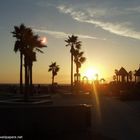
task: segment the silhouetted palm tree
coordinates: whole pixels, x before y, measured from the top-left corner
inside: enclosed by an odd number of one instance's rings
[[[116,75],[113,75],[113,80],[116,81],[117,77]]]
[[[95,78],[96,76],[95,81],[98,81],[99,77],[98,73],[96,73],[95,76]]]
[[[73,36],[68,36],[68,39],[64,41],[67,43],[66,46],[70,46],[71,47],[70,51],[71,55],[71,87],[73,87],[73,57],[75,49],[75,48],[80,49],[81,45],[81,41],[78,41],[78,36],[77,36],[71,35]]]
[[[23,78],[22,77],[23,73],[22,75],[23,71],[22,72],[23,67],[22,69],[23,63],[23,56],[25,48],[24,38],[26,30],[26,28],[24,24],[22,24],[18,27],[19,26],[14,26],[14,31],[10,33],[14,34],[13,35],[13,37],[15,37],[17,39],[14,46],[14,50],[15,52],[19,51],[20,53],[20,93],[24,92],[23,91]]]
[[[118,82],[119,80],[118,75],[119,77],[118,72],[119,72],[116,68],[115,71],[117,82]]]
[[[19,50],[20,52],[21,65],[20,70],[21,68],[20,73],[21,73],[20,76],[21,86],[23,82],[22,81],[22,69],[23,57],[24,55],[24,59],[25,75],[25,93],[24,96],[26,101],[28,92],[29,88],[29,84],[31,88],[32,86],[32,65],[34,60],[35,62],[36,58],[36,51],[43,52],[38,48],[46,47],[43,43],[42,45],[40,38],[39,40],[39,36],[33,34],[33,32],[31,28],[27,28],[24,24],[22,24],[18,27],[19,26],[14,26],[14,30],[15,29],[12,33],[14,38],[15,36],[17,40],[15,44],[15,49],[14,47],[15,52]]]
[[[54,85],[54,78],[57,74],[60,69],[59,65],[56,64],[56,62],[52,62],[51,66],[50,64],[49,67],[48,71],[51,72],[52,72],[52,85]]]
[[[28,35],[28,42],[29,48],[28,46],[26,55],[27,59],[27,66],[29,67],[28,70],[28,78],[30,86],[30,92],[32,92],[32,70],[33,62],[36,61],[36,51],[42,53],[43,53],[43,51],[39,49],[47,46],[43,44],[39,38],[39,37],[38,35],[34,35],[32,31],[33,30],[31,30]]]
[[[78,82],[79,68],[81,68],[81,65],[85,62],[86,58],[84,57],[83,56],[84,52],[80,52],[79,49],[76,49],[74,52],[74,61],[76,65],[76,70],[77,82]]]

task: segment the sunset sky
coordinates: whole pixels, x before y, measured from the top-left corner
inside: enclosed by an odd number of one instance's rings
[[[70,48],[65,46],[66,44],[64,40],[67,39],[67,36],[72,34],[77,35],[82,42],[82,49],[85,53],[84,54],[87,59],[83,65],[80,71],[83,77],[86,70],[91,69],[95,71],[99,74],[99,78],[104,78],[108,81],[111,80],[115,69],[119,69],[122,65],[128,71],[138,69],[140,62],[140,0],[0,0],[0,70],[0,83],[19,83],[19,53],[15,54],[15,52],[13,51],[15,40],[10,32],[14,30],[14,25],[19,26],[22,22],[28,27],[32,28],[34,32],[42,37],[47,37],[48,43],[48,47],[43,49],[44,54],[37,54],[37,62],[34,63],[33,70],[33,79],[34,83],[51,83],[51,73],[48,73],[48,67],[50,63],[56,61],[59,66],[60,64],[60,71],[57,76],[55,80],[59,83],[70,83]]]

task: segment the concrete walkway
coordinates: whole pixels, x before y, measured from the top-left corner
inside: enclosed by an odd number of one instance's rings
[[[91,133],[96,134],[98,134],[105,137],[106,138],[116,140],[140,140],[140,102],[123,102],[117,99],[112,98],[101,95],[103,96],[98,97],[98,102],[95,100],[97,99],[93,93],[93,95],[91,98],[84,96],[86,97],[77,97],[79,96],[73,97],[62,97],[58,95],[58,97],[54,98],[54,105],[58,105],[62,106],[78,104],[89,104],[93,105],[92,110],[92,124]]]
[[[96,104],[96,101],[94,97],[93,99],[93,103],[95,108],[93,108],[92,113],[92,119],[93,117],[92,124],[92,130],[105,136],[107,136],[114,139],[115,140],[140,140],[140,105],[138,102],[137,105],[131,105],[135,103],[132,103],[119,101],[119,100],[107,97],[102,97],[99,97],[99,105]],[[98,106],[100,106],[99,110],[98,107]]]
[[[81,96],[65,95],[61,95],[57,94],[52,96],[53,104],[50,105],[59,106],[63,106],[81,104],[88,104],[92,105],[92,126],[90,131],[93,136],[90,140],[93,138],[93,139],[106,140],[140,140],[140,101],[136,101],[130,102],[132,101],[127,101],[123,102],[117,99],[101,95],[97,98],[94,93],[91,97],[90,97],[86,95]],[[80,133],[77,137],[82,135]]]

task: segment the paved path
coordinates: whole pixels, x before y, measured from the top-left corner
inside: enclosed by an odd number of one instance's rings
[[[94,94],[92,98],[87,98],[81,97],[83,98],[73,97],[60,98],[62,97],[58,96],[54,102],[54,105],[64,105],[83,104],[91,104],[93,105],[92,112],[92,125],[91,132],[92,130],[94,134],[98,134],[114,140],[140,140],[140,102],[123,102],[121,101],[110,97],[102,96],[99,97],[99,102],[96,101],[95,95]]]
[[[118,100],[112,98],[106,97],[99,97],[99,101],[100,109],[98,109],[98,104],[97,106],[95,98],[92,99],[94,100],[93,103],[95,108],[93,108],[92,113],[93,113],[92,120],[93,125],[92,126],[92,130],[101,134],[105,136],[107,136],[114,139],[115,140],[140,140],[140,103],[137,103],[137,105],[134,105],[134,103],[122,102]]]
[[[55,95],[57,96],[53,98],[54,103],[54,107],[56,105],[60,105],[60,106],[64,105],[85,104],[91,104],[93,105],[92,110],[92,126],[91,130],[93,133],[94,134],[98,134],[105,137],[105,138],[109,138],[107,140],[110,138],[114,140],[140,140],[140,102],[123,102],[113,98],[109,97],[101,96],[98,98],[99,102],[96,101],[96,98],[94,94],[91,98],[90,98],[86,96],[80,97],[78,96],[74,97],[70,95],[65,97],[66,96]]]

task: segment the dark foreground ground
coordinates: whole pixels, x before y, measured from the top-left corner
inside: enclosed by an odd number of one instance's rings
[[[58,94],[51,95],[49,98],[43,95],[39,97],[42,101],[44,99],[46,102],[39,103],[40,100],[37,100],[35,104],[33,103],[23,104],[25,103],[18,103],[14,104],[8,99],[12,99],[11,95],[5,96],[0,96],[1,101],[6,100],[9,104],[2,102],[0,104],[0,136],[18,136],[16,135],[23,136],[19,139],[43,139],[50,140],[54,139],[67,140],[124,140],[140,140],[140,101],[134,101],[124,102],[117,99],[113,97],[107,97],[103,95],[99,95],[98,93],[93,92],[91,96],[85,94],[85,95]],[[20,97],[16,95],[13,100]],[[86,105],[90,105],[88,109]],[[53,102],[48,102],[48,100],[50,100]],[[42,100],[42,96],[44,96]]]
[[[50,96],[48,95],[35,95],[28,103],[24,103],[22,99],[22,95],[16,94],[18,95],[9,94],[5,95],[1,93],[0,100],[0,110],[1,114],[0,119],[0,136],[21,136],[20,139],[49,139],[53,140],[54,139],[69,140],[73,139],[75,140],[79,139],[81,140],[104,139],[110,139],[106,136],[101,135],[103,134],[96,133],[92,131],[92,117],[93,103],[92,96],[86,95],[82,95],[60,94],[55,94]],[[39,102],[43,100],[45,102]]]

